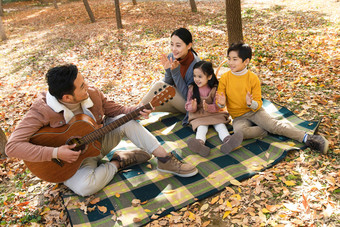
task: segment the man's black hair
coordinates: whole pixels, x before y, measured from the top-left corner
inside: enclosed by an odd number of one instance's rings
[[[49,69],[46,75],[46,78],[49,89],[50,94],[59,100],[62,99],[63,95],[68,94],[73,94],[73,93],[75,89],[74,82],[77,77],[78,71],[77,66],[70,64],[66,65],[59,66]]]

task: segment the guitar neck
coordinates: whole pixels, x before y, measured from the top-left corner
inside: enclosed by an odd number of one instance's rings
[[[133,111],[117,119],[113,122],[103,127],[92,132],[81,138],[82,143],[84,144],[88,144],[95,141],[104,136],[104,135],[117,128],[129,121],[133,119],[134,119],[140,115],[139,112],[143,110],[144,109],[152,109],[152,107],[150,103],[140,107]]]

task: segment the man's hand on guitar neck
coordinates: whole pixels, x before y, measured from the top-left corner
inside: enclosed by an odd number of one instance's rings
[[[138,113],[145,119],[148,119],[149,118],[149,114],[153,111],[152,110],[154,110],[154,108],[151,110],[147,109],[144,109]],[[142,106],[143,106],[143,103],[139,104]]]
[[[77,151],[71,150],[76,147],[76,144],[72,144],[74,145],[64,145],[59,147],[58,150],[57,155],[58,159],[60,159],[68,163],[72,163],[76,161],[78,158],[81,152],[79,151]]]

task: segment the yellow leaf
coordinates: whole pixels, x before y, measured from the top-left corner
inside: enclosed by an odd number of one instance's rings
[[[210,204],[214,204],[219,200],[219,196],[214,197],[211,201]]]
[[[262,213],[270,213],[270,211],[268,209],[264,208],[262,209]]]
[[[189,211],[189,219],[194,220],[196,219],[196,215],[193,213]]]
[[[227,200],[226,202],[226,206],[232,208],[232,207],[231,203]]]
[[[230,183],[237,186],[241,186],[241,184],[238,180],[234,179],[235,180],[231,180]]]
[[[144,209],[145,212],[150,212],[152,211],[148,209]]]
[[[121,194],[117,193],[114,195],[118,198],[121,196],[119,195]]]
[[[284,183],[288,186],[292,186],[296,185],[296,182],[294,181],[285,181]]]
[[[241,196],[238,194],[234,194],[229,197],[231,198],[236,198],[237,200],[241,200]]]
[[[222,219],[224,219],[232,212],[230,211],[226,211],[224,214]]]

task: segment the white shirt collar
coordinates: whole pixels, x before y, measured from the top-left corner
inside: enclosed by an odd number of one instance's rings
[[[54,111],[60,113],[58,112],[64,111],[63,113],[66,123],[68,123],[74,116],[73,112],[66,107],[66,106],[62,104],[53,96],[48,92],[47,91],[46,97],[46,101],[47,105],[53,109]],[[83,110],[84,113],[95,119],[92,113],[87,109],[93,106],[93,103],[89,96],[87,99],[81,102],[81,106]]]
[[[234,75],[239,76],[245,75],[248,71],[247,67],[244,68],[244,69],[238,72],[230,72]]]

